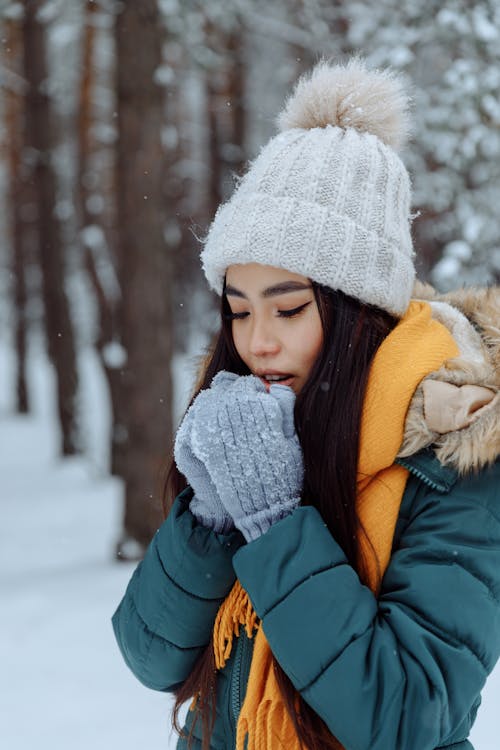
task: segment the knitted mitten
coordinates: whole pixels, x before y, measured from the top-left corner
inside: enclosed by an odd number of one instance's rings
[[[194,491],[194,495],[189,505],[190,510],[200,524],[217,532],[226,534],[235,528],[231,517],[222,505],[214,485],[203,463],[194,455],[191,445],[195,401],[187,411],[177,431],[174,446],[174,458],[179,471],[183,474]]]
[[[291,512],[299,504],[303,478],[302,452],[294,426],[294,409],[295,393],[286,386],[272,385],[269,394],[259,378],[252,376],[242,376],[229,379],[223,371],[215,377],[210,388],[200,393],[192,406],[193,420],[191,435],[191,446],[194,454],[206,467],[223,505],[247,540],[251,541],[267,531],[271,525]]]

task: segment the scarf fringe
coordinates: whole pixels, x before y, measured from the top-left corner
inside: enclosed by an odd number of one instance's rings
[[[246,592],[238,581],[236,581],[228,596],[219,609],[215,622],[213,632],[213,637],[215,664],[218,670],[224,667],[231,654],[234,636],[239,636],[241,624],[245,626],[247,636],[251,638],[258,619]]]
[[[297,735],[284,704],[266,700],[259,704],[255,715],[251,721],[248,717],[242,717],[237,726],[236,750],[268,750],[272,748],[278,750],[301,750]],[[248,741],[247,746],[244,741]]]

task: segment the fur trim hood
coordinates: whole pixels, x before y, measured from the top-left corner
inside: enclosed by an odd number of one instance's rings
[[[410,404],[405,425],[405,435],[398,457],[407,457],[431,445],[441,464],[451,466],[461,474],[471,471],[477,471],[496,460],[500,453],[500,287],[464,289],[440,295],[429,285],[416,282],[413,298],[427,301],[431,305],[433,317],[447,327],[453,336],[460,350],[460,356],[446,362],[440,369],[427,376],[419,385]]]

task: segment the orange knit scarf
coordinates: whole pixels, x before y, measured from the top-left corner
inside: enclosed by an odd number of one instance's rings
[[[393,462],[402,443],[406,413],[415,389],[424,377],[441,366],[445,361],[458,355],[459,351],[451,335],[445,327],[431,318],[431,309],[427,303],[412,301],[405,316],[379,347],[371,367],[363,409],[359,455],[357,513],[367,537],[360,535],[360,577],[377,595],[381,577],[388,565],[396,522],[408,474],[407,470]],[[262,628],[258,625],[245,699],[238,719],[236,749],[243,750],[246,738],[248,750],[273,750],[278,747],[299,750],[299,742],[291,719],[284,705],[274,672],[272,654]],[[240,625],[244,625],[248,636],[252,638],[257,619],[249,598],[238,580],[220,607],[214,626],[213,636],[216,667],[221,670],[230,656],[234,635],[239,636]]]

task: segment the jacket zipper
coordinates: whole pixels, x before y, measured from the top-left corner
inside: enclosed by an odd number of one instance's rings
[[[410,469],[410,471],[425,484],[441,492],[445,492],[446,488],[445,486],[436,482],[428,477],[422,472],[415,468]]]
[[[445,486],[429,478],[428,476],[411,464],[409,464],[403,460],[398,460],[397,463],[398,463],[419,479],[425,484],[433,489],[437,490],[441,492],[446,492],[448,488]]]
[[[236,743],[236,727],[241,709],[242,701],[242,679],[243,671],[248,672],[248,667],[249,657],[251,653],[251,642],[246,635],[242,626],[242,630],[237,640],[230,686],[230,697],[231,725],[233,729],[233,748]]]

